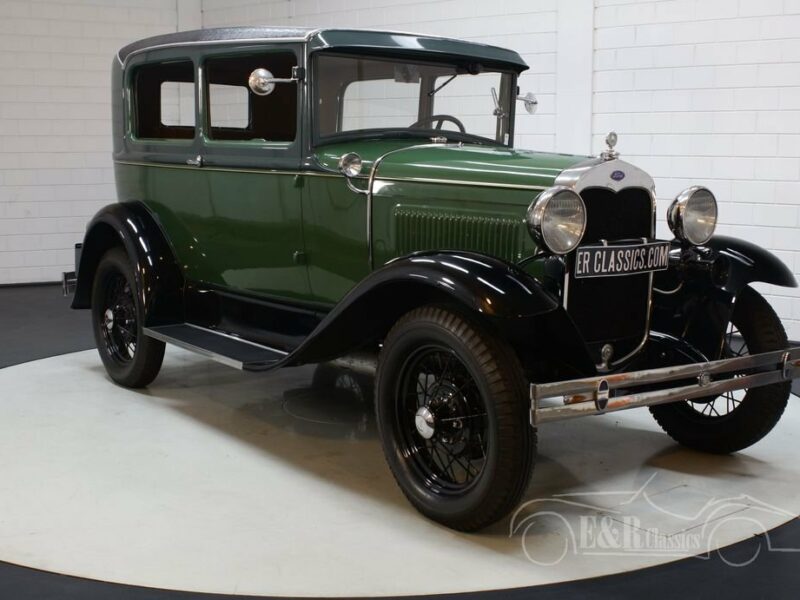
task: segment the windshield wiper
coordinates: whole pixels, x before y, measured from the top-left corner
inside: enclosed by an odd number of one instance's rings
[[[431,97],[451,82],[456,78],[458,74],[454,74],[440,85],[426,94],[430,97]]]

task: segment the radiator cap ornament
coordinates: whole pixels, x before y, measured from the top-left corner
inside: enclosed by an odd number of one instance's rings
[[[616,132],[610,131],[606,137],[605,142],[608,148],[601,153],[601,158],[604,160],[613,160],[619,157],[619,153],[615,149],[618,140],[618,136]]]

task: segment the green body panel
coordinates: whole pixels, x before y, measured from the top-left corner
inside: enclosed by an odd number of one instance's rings
[[[514,263],[536,250],[523,221],[529,203],[564,169],[581,161],[585,157],[531,152],[488,146],[419,146],[417,141],[360,141],[321,147],[314,158],[324,170],[280,171],[207,167],[200,169],[178,165],[116,163],[116,179],[119,200],[142,200],[161,222],[187,280],[279,298],[333,305],[370,272],[366,196],[350,191],[343,176],[333,172],[341,154],[355,150],[364,160],[363,174],[353,184],[366,189],[374,161],[390,152],[380,163],[374,184],[372,232],[374,267],[414,251],[439,249],[480,251]]]
[[[542,188],[551,186],[558,174],[567,168],[585,160],[585,156],[530,151],[498,146],[442,144],[431,144],[423,138],[415,141],[356,141],[327,145],[317,149],[317,158],[324,167],[335,171],[339,159],[344,153],[353,152],[358,153],[364,162],[363,174],[368,175],[375,159],[389,152],[407,148],[403,151],[391,154],[382,161],[378,175],[381,178],[396,178],[428,180],[433,179],[453,183],[465,183],[508,188],[523,186]]]
[[[353,183],[365,190],[375,161],[382,156],[374,183],[372,226],[374,262],[376,267],[392,259],[414,251],[440,249],[483,252],[514,262],[536,250],[524,223],[524,215],[532,200],[566,168],[582,161],[586,157],[521,151],[500,147],[463,145],[415,147],[427,141],[350,141],[318,148],[315,158],[324,169],[335,170],[340,156],[348,152],[357,152],[363,159],[362,175]],[[350,190],[342,176],[308,178],[304,196],[305,233],[311,289],[315,300],[333,304],[370,272],[367,238],[367,198]]]
[[[267,172],[185,168],[180,166],[150,165],[116,164],[117,189],[120,200],[140,200],[158,217],[187,279],[213,285],[290,298],[308,298],[309,286],[305,266],[293,256],[303,250],[301,203],[302,189],[297,186],[294,175]]]

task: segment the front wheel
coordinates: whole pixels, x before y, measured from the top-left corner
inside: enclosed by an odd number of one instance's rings
[[[791,382],[786,381],[760,387],[729,392],[716,397],[652,406],[650,410],[661,427],[675,440],[685,446],[705,452],[721,454],[736,452],[758,442],[776,425],[786,406],[791,389]],[[780,320],[766,300],[752,288],[745,287],[737,297],[724,342],[722,358],[727,358],[784,349],[788,347],[787,337]]]
[[[112,248],[101,259],[96,272],[92,293],[92,319],[94,336],[101,359],[110,377],[117,383],[126,387],[137,388],[147,386],[157,375],[162,364],[165,348],[165,343],[146,336],[143,332],[143,308],[137,294],[136,282],[128,255],[122,248]]]
[[[501,519],[518,503],[528,484],[535,452],[536,435],[528,420],[524,377],[517,358],[511,349],[479,325],[448,309],[430,306],[414,310],[400,319],[387,336],[379,360],[376,381],[376,404],[377,422],[386,459],[399,487],[413,505],[426,516],[451,528],[467,531],[480,529]]]

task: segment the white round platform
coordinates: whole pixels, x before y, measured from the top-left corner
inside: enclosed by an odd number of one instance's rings
[[[111,384],[93,350],[0,369],[0,560],[70,575],[160,588],[257,595],[326,596],[429,594],[529,586],[621,572],[677,559],[681,553],[630,550],[631,539],[621,553],[602,541],[602,525],[626,523],[642,531],[655,528],[674,540],[687,539],[707,522],[727,524],[713,535],[714,544],[725,545],[785,522],[800,511],[800,462],[797,457],[800,410],[794,397],[781,423],[764,441],[737,456],[706,456],[676,447],[656,426],[646,409],[547,425],[540,429],[540,454],[526,501],[563,495],[525,506],[512,524],[509,519],[488,531],[470,535],[450,531],[419,516],[400,494],[383,460],[369,404],[343,392],[318,393],[310,388],[312,366],[261,376],[242,373],[170,347],[161,375],[147,391],[129,391]],[[535,563],[556,560],[573,534],[583,546],[550,567]],[[546,506],[565,520],[526,518]],[[743,495],[747,497],[718,505],[708,502]]]

